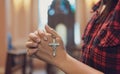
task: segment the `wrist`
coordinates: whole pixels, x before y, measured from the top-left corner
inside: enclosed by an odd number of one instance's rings
[[[66,59],[59,63],[59,68],[67,74],[103,74],[103,73],[93,68],[88,66],[89,65],[86,65],[81,62],[80,62],[73,58],[69,55],[67,53],[66,58]]]
[[[53,59],[53,63],[55,64],[52,64],[58,67],[61,66],[61,62],[62,64],[65,59],[66,59],[67,55],[66,51],[63,49],[56,49],[58,50],[55,57]],[[60,50],[60,51],[59,52],[59,50]]]
[[[60,69],[66,73],[68,73],[68,69],[70,64],[69,64],[72,57],[68,54],[67,53],[63,56],[65,57],[60,57],[63,59],[59,60],[56,60],[55,62],[55,66],[56,66]]]

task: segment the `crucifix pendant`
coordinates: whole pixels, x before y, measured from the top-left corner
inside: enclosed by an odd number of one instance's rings
[[[52,56],[53,55],[55,58],[56,54],[56,50],[57,46],[61,45],[55,41],[57,40],[53,39],[53,42],[48,44],[50,45],[48,46],[51,46],[53,50]]]

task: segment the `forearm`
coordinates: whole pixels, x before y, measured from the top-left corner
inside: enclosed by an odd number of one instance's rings
[[[69,74],[103,74],[103,73],[90,67],[86,65],[81,62],[80,62],[68,55],[67,56],[66,60],[63,61],[57,66],[66,73]]]

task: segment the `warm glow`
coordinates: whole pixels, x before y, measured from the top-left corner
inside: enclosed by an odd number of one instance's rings
[[[91,7],[91,5],[93,2],[93,0],[86,0],[86,5],[89,7]]]
[[[30,8],[31,0],[23,0],[24,2],[24,6],[25,10],[28,10]]]
[[[15,10],[16,11],[18,12],[22,6],[23,7],[24,7],[25,10],[28,10],[30,8],[31,0],[13,0],[13,2]]]
[[[13,0],[13,6],[14,4],[15,11],[19,11],[22,6],[23,0]]]
[[[100,0],[86,0],[86,2],[87,6],[91,7],[91,6],[99,1]]]
[[[60,23],[60,24],[57,25],[56,28],[57,33],[60,35],[63,40],[63,41],[66,47],[67,41],[67,29],[65,25],[65,24]],[[62,32],[61,30],[62,28]]]
[[[95,4],[100,0],[93,0],[93,3]]]

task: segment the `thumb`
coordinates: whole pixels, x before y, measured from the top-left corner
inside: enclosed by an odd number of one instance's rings
[[[47,25],[45,25],[45,28],[46,32],[52,34],[54,36],[58,36],[58,35],[55,30],[50,27]]]

